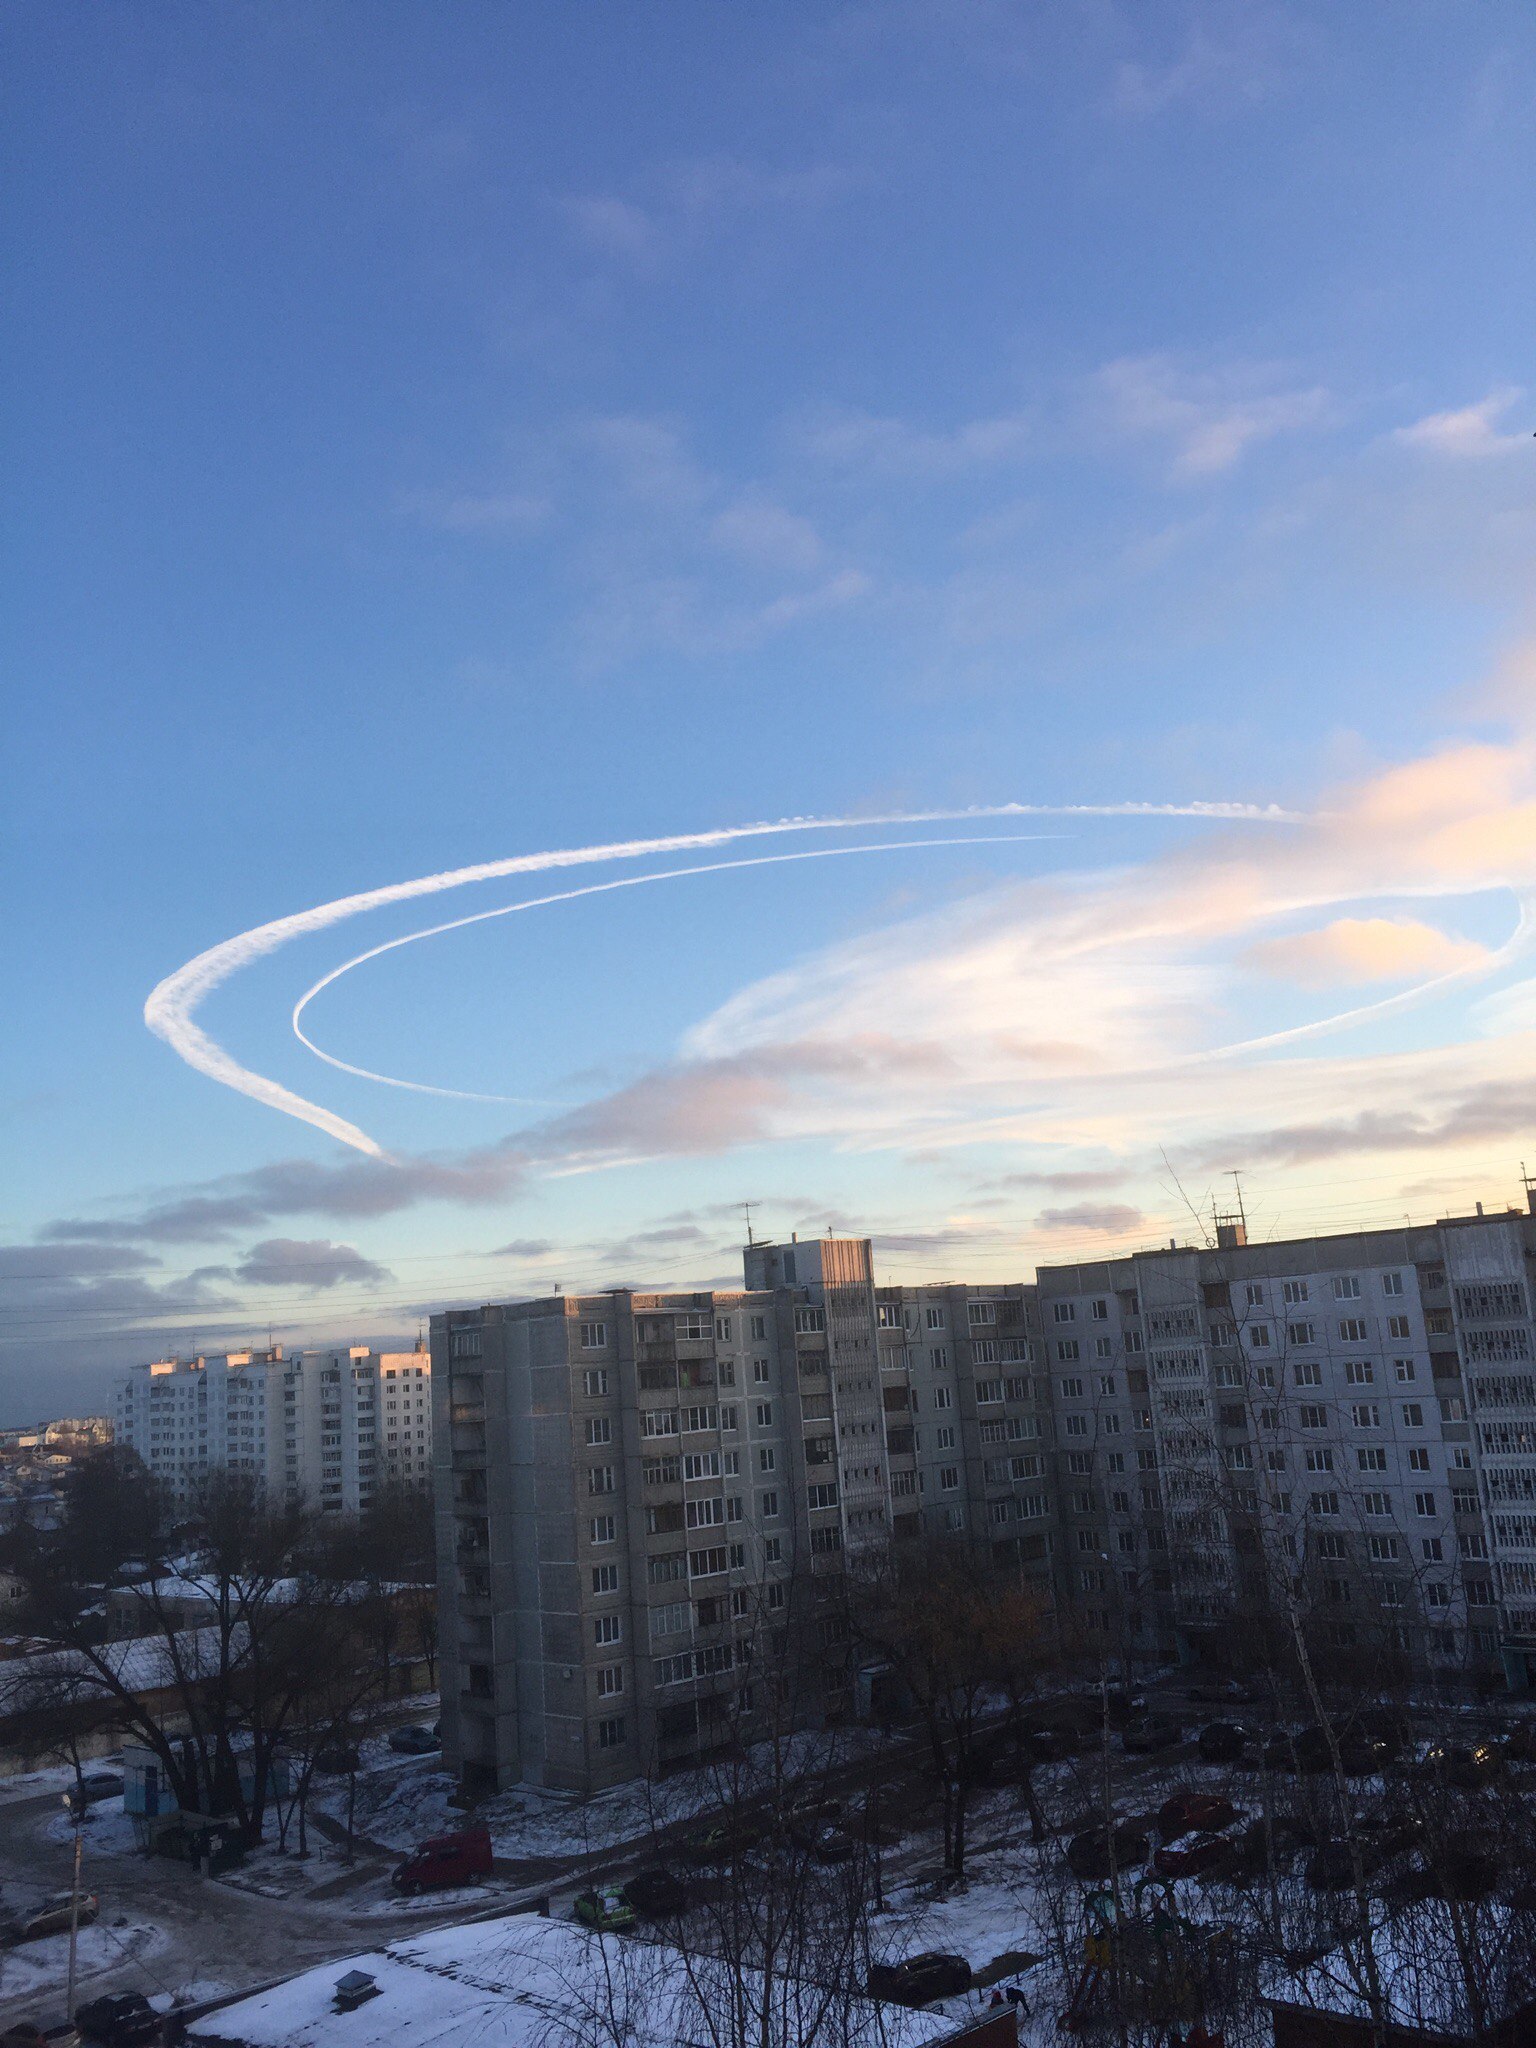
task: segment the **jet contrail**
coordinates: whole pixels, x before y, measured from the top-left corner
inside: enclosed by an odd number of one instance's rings
[[[1221,802],[1178,804],[1126,802],[1106,804],[1009,804],[839,817],[797,817],[652,838],[536,852],[441,872],[343,897],[254,927],[200,953],[157,984],[145,1002],[144,1020],[186,1063],[216,1081],[312,1126],[371,1157],[386,1158],[383,1148],[353,1123],[237,1062],[193,1020],[200,1004],[232,975],[291,941],[371,910],[468,885],[519,874],[716,847],[751,838],[814,831],[839,831],[988,819],[1051,816],[1185,818],[1273,823],[1299,823],[1304,815],[1273,805]]]

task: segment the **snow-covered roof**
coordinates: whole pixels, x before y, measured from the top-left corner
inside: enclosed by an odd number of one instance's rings
[[[1475,2031],[1446,1903],[1428,1899],[1380,1922],[1370,1938],[1385,2023],[1404,2029],[1459,2038]],[[1513,2016],[1536,1998],[1520,1917],[1493,1900],[1458,1909],[1464,1917],[1475,1910],[1478,1989],[1493,2024]],[[1363,1942],[1351,1939],[1295,1973],[1273,1966],[1260,1987],[1270,2002],[1369,2022],[1371,2010]]]
[[[754,1976],[696,1957],[689,1964],[674,1950],[589,1933],[571,1924],[521,1915],[442,1928],[326,1964],[202,2018],[188,2030],[193,2042],[246,2044],[246,2048],[601,2048],[620,2040],[630,2048],[703,2048],[746,2031],[719,2020],[742,1984],[751,2002]],[[809,2048],[922,2048],[955,2035],[957,2024],[940,2016],[869,2001],[832,2000],[813,1986],[783,1986],[785,2018],[769,2037],[793,2039]],[[334,2010],[337,1982],[354,1970],[374,1978],[379,1993],[342,2016]]]

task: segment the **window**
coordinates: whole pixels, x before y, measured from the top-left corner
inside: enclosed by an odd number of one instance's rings
[[[1389,1495],[1380,1491],[1368,1491],[1363,1495],[1364,1512],[1370,1516],[1386,1517],[1391,1513]]]
[[[926,1328],[931,1331],[943,1331],[946,1327],[945,1309],[941,1306],[928,1306],[926,1310],[925,1321]]]
[[[1367,1341],[1367,1326],[1363,1318],[1342,1318],[1337,1326],[1341,1341],[1348,1343],[1358,1343]]]
[[[955,1448],[955,1431],[953,1425],[938,1428],[937,1435],[937,1448],[942,1451]]]
[[[838,1489],[836,1483],[817,1483],[809,1486],[807,1490],[807,1507],[812,1510],[832,1508],[836,1507],[838,1502]]]
[[[936,1410],[943,1411],[951,1409],[953,1405],[953,1398],[952,1389],[947,1386],[939,1385],[934,1388],[934,1405]]]
[[[1387,1459],[1385,1450],[1381,1448],[1359,1449],[1356,1454],[1357,1466],[1362,1471],[1384,1472],[1387,1468]]]
[[[776,1489],[770,1489],[762,1492],[759,1497],[761,1517],[765,1519],[777,1518],[780,1512],[779,1494]]]
[[[1249,1326],[1247,1333],[1249,1346],[1253,1349],[1269,1348],[1271,1341],[1271,1329],[1269,1323],[1256,1323]]]
[[[696,1481],[721,1476],[721,1454],[717,1451],[688,1454],[683,1461],[683,1476],[685,1480]]]
[[[598,1725],[598,1744],[601,1749],[611,1749],[621,1746],[625,1739],[625,1720],[621,1717],[603,1719]]]
[[[707,1334],[705,1318],[701,1315],[681,1315],[675,1318],[674,1333],[677,1340],[690,1342],[705,1341]]]
[[[678,1417],[676,1411],[643,1411],[641,1417],[641,1434],[643,1439],[652,1439],[674,1436],[678,1433]]]
[[[1392,1315],[1387,1320],[1387,1333],[1390,1338],[1398,1340],[1409,1340],[1412,1334],[1409,1319],[1402,1315]]]
[[[1086,1437],[1088,1433],[1088,1418],[1081,1414],[1074,1414],[1065,1417],[1065,1435],[1075,1437]]]
[[[772,1447],[761,1447],[758,1452],[758,1468],[761,1473],[772,1473],[776,1468],[776,1450]]]
[[[840,1551],[842,1547],[842,1531],[836,1524],[813,1529],[810,1533],[809,1547],[812,1554],[827,1554]]]
[[[1421,1552],[1425,1561],[1434,1563],[1443,1561],[1443,1541],[1440,1537],[1421,1539]]]
[[[1431,1468],[1429,1451],[1422,1447],[1413,1447],[1408,1451],[1408,1465],[1411,1470],[1428,1473]]]
[[[941,1491],[950,1491],[957,1490],[959,1485],[959,1471],[957,1466],[945,1466],[940,1468],[939,1477],[939,1483]]]
[[[975,1381],[975,1393],[978,1404],[990,1404],[1001,1403],[1003,1399],[1003,1381],[999,1378],[988,1378]]]
[[[609,1417],[590,1417],[586,1423],[586,1441],[589,1446],[600,1446],[612,1441],[612,1425]]]
[[[1396,1535],[1372,1535],[1369,1539],[1369,1553],[1372,1560],[1378,1562],[1395,1561],[1399,1554],[1399,1543]]]
[[[615,1468],[609,1464],[590,1468],[588,1474],[588,1491],[592,1494],[605,1494],[615,1491]]]
[[[1072,1362],[1077,1360],[1080,1354],[1080,1348],[1077,1339],[1058,1340],[1056,1344],[1056,1355],[1059,1362]]]
[[[1324,1429],[1327,1425],[1327,1408],[1322,1404],[1303,1404],[1300,1409],[1300,1424],[1303,1429]]]
[[[1084,1381],[1080,1378],[1063,1378],[1060,1383],[1060,1392],[1063,1399],[1081,1399],[1084,1391]]]
[[[606,1368],[587,1369],[583,1373],[583,1391],[588,1397],[605,1396],[609,1390],[609,1374]]]
[[[1339,1301],[1360,1299],[1361,1291],[1359,1277],[1348,1275],[1335,1276],[1332,1284],[1333,1296]]]
[[[1383,1273],[1381,1277],[1381,1287],[1384,1295],[1393,1296],[1401,1296],[1403,1292],[1403,1280],[1400,1272],[1393,1271]]]
[[[611,1515],[602,1515],[593,1518],[590,1526],[591,1540],[594,1545],[606,1544],[616,1541],[616,1518]]]
[[[777,1536],[767,1536],[763,1542],[763,1555],[765,1563],[774,1564],[782,1562],[782,1539]],[[770,1599],[769,1605],[781,1604]],[[782,1588],[779,1595],[782,1601]],[[770,1596],[774,1589],[770,1588]]]
[[[1245,1289],[1246,1305],[1252,1307],[1263,1306],[1265,1299],[1263,1285],[1256,1283],[1248,1283]]]
[[[682,1411],[682,1426],[685,1433],[701,1433],[711,1431],[718,1426],[735,1427],[734,1410],[723,1410],[718,1412],[711,1406],[692,1406]],[[734,1418],[729,1424],[725,1424],[723,1418],[727,1412]]]
[[[1399,1383],[1412,1383],[1415,1378],[1415,1364],[1411,1358],[1398,1358],[1393,1361],[1395,1379]]]
[[[1376,1428],[1380,1426],[1380,1410],[1378,1404],[1368,1403],[1358,1403],[1351,1406],[1351,1418],[1353,1426],[1360,1428]]]
[[[1074,1321],[1076,1317],[1076,1304],[1069,1301],[1057,1301],[1053,1306],[1054,1320],[1058,1323],[1068,1323]]]
[[[716,1342],[730,1343],[732,1335],[732,1319],[728,1316],[717,1316],[715,1323]]]
[[[1309,1299],[1308,1283],[1304,1280],[1288,1280],[1283,1283],[1283,1301],[1288,1307],[1304,1303]]]
[[[702,1499],[687,1501],[686,1506],[686,1526],[691,1529],[720,1525],[726,1520],[723,1497],[707,1497]]]
[[[973,1326],[979,1325],[988,1326],[996,1324],[996,1304],[991,1301],[974,1300],[967,1303],[968,1322]]]
[[[896,1329],[904,1327],[901,1305],[894,1303],[880,1303],[877,1307],[877,1326],[882,1329]]]
[[[935,1371],[948,1369],[949,1360],[947,1347],[934,1347],[929,1350],[929,1365]]]
[[[604,1564],[593,1568],[591,1574],[591,1586],[594,1595],[617,1593],[619,1589],[619,1567],[615,1564]]]
[[[756,1384],[767,1384],[770,1376],[770,1364],[767,1358],[760,1357],[753,1360],[753,1379]]]
[[[601,1349],[607,1345],[607,1331],[605,1321],[582,1321],[580,1328],[580,1340],[582,1349]]]
[[[1423,1427],[1423,1410],[1420,1403],[1404,1403],[1401,1410],[1403,1428],[1416,1429]]]
[[[1310,1472],[1331,1472],[1334,1468],[1334,1457],[1331,1449],[1307,1449],[1306,1454],[1306,1469]]]
[[[1320,1386],[1322,1381],[1321,1365],[1314,1361],[1295,1361],[1292,1368],[1293,1381],[1298,1387],[1307,1386]]]
[[[599,1646],[614,1644],[620,1642],[622,1631],[622,1617],[616,1613],[597,1617],[593,1622],[594,1642]]]
[[[1347,1385],[1357,1386],[1374,1384],[1374,1366],[1369,1360],[1349,1360],[1345,1366],[1345,1376]]]
[[[793,1325],[795,1332],[799,1334],[812,1334],[825,1332],[825,1310],[818,1307],[799,1307],[794,1310]]]
[[[757,1427],[772,1427],[774,1418],[772,1402],[767,1401],[760,1401],[754,1404],[754,1414]]]
[[[1107,1337],[1100,1337],[1095,1340],[1095,1356],[1101,1359],[1109,1359],[1113,1354],[1112,1340]]]
[[[623,1693],[623,1666],[598,1667],[597,1674],[597,1693],[599,1697],[615,1697]]]
[[[1311,1514],[1319,1516],[1337,1516],[1339,1512],[1339,1497],[1337,1492],[1313,1492],[1309,1498],[1309,1506]]]
[[[752,1339],[758,1341],[765,1341],[767,1336],[767,1318],[762,1315],[752,1315],[750,1319],[750,1334]]]
[[[1414,1497],[1415,1512],[1420,1516],[1426,1518],[1434,1518],[1436,1514],[1436,1496],[1432,1491],[1416,1493]]]

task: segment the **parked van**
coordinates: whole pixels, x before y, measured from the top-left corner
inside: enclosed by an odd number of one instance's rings
[[[462,1884],[492,1873],[493,1855],[490,1833],[484,1827],[463,1830],[424,1842],[393,1871],[392,1882],[401,1892],[410,1893]]]

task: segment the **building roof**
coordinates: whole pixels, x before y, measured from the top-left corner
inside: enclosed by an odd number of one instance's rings
[[[1476,2033],[1446,1902],[1428,1899],[1381,1923],[1372,1934],[1372,1946],[1386,2024],[1399,2029],[1459,2039]],[[1479,1990],[1488,2024],[1501,2025],[1536,2003],[1527,1944],[1529,1918],[1494,1900],[1457,1909],[1464,1916],[1474,1911]],[[1367,2023],[1372,2019],[1362,1945],[1354,1940],[1345,1942],[1294,1974],[1275,1967],[1260,1987],[1270,2003]]]
[[[684,1959],[674,1950],[587,1933],[574,1925],[522,1915],[438,1929],[312,1969],[266,1991],[206,2015],[188,2030],[192,2042],[245,2044],[245,2048],[498,2048],[576,2048],[581,2042],[622,2039],[633,2048],[681,2048],[722,2038],[718,2012],[743,1981],[750,1997],[754,1973],[734,1973],[706,1959]],[[786,2022],[771,2031],[809,2048],[867,2042],[869,2048],[920,2048],[953,2037],[957,2024],[938,2015],[862,2000],[836,2000],[834,2013],[826,2013],[827,1995],[814,1987],[785,1985]],[[335,2005],[337,1982],[355,1971],[373,1978],[379,1993],[341,2017]]]

